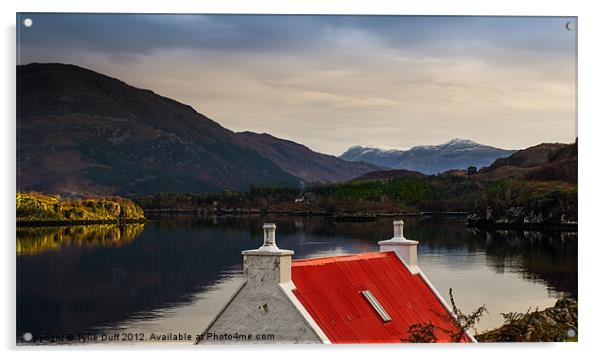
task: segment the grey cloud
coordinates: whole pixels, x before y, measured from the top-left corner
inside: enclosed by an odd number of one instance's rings
[[[90,51],[112,54],[145,54],[164,49],[209,49],[242,51],[247,50],[257,51],[279,49],[303,48],[321,36],[319,26],[312,17],[273,16],[199,15],[160,15],[70,14],[22,14],[33,19],[35,25],[21,32],[21,44],[30,48],[45,48],[50,51],[64,49]]]
[[[25,46],[49,47],[56,49],[66,48],[109,53],[132,54],[145,54],[157,50],[178,48],[244,51],[281,50],[323,50],[331,46],[326,36],[333,32],[360,31],[382,40],[387,46],[400,50],[410,50],[418,53],[440,55],[461,55],[484,44],[482,48],[497,47],[512,51],[563,52],[571,49],[571,41],[558,41],[559,36],[572,36],[562,26],[570,18],[458,17],[374,16],[311,16],[241,15],[146,15],[124,14],[23,14],[34,19],[34,26],[21,32],[21,43]]]

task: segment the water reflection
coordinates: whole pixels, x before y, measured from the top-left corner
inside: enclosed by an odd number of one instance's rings
[[[18,232],[21,254],[17,258],[17,334],[27,331],[37,334],[89,333],[110,328],[157,331],[200,331],[227,298],[240,279],[241,267],[240,250],[259,247],[263,239],[261,229],[263,222],[274,222],[278,224],[277,237],[279,247],[295,250],[295,258],[300,258],[372,251],[378,250],[377,242],[392,236],[392,228],[390,219],[364,223],[338,223],[326,218],[265,217],[258,216],[201,218],[180,216],[159,218],[143,227],[119,230],[119,240],[115,241],[115,229],[94,231],[77,228],[62,228],[60,234],[43,232]],[[484,327],[496,326],[500,311],[518,310],[547,305],[560,295],[577,296],[577,233],[495,232],[468,231],[461,220],[408,218],[406,222],[406,237],[420,241],[419,252],[420,265],[444,295],[451,286],[466,310],[486,303],[491,314]]]
[[[144,228],[144,224],[131,224],[119,226],[107,224],[108,225],[88,225],[45,227],[17,227],[17,240],[16,247],[18,255],[37,254],[47,251],[54,250],[58,250],[62,247],[67,246],[122,246],[132,241],[141,234]]]
[[[484,249],[488,259],[488,265],[498,271],[510,270],[519,271],[528,279],[545,281],[551,290],[561,292],[570,297],[577,298],[577,233],[555,232],[548,232],[496,231],[490,232],[478,231],[472,231],[470,238],[476,238],[480,247]]]

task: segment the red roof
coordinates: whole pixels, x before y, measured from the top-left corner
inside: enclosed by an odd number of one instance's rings
[[[300,260],[292,261],[292,280],[297,289],[293,292],[332,343],[399,343],[408,336],[408,330],[411,325],[417,323],[432,323],[438,328],[454,329],[454,325],[448,312],[421,276],[412,274],[394,252],[383,252]],[[360,291],[369,290],[391,317],[391,321],[385,322]],[[437,329],[435,333],[439,342],[451,342],[450,336],[442,330]],[[437,313],[450,319],[443,319]]]

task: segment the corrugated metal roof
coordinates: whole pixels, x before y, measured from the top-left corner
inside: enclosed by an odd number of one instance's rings
[[[432,323],[439,328],[454,329],[453,321],[441,318],[437,313],[451,319],[446,309],[420,275],[413,275],[393,252],[384,252],[300,260],[292,261],[292,280],[297,289],[293,292],[332,343],[399,343],[408,337],[408,330],[411,325],[417,323]],[[392,321],[385,322],[366,298],[362,295],[361,291],[370,291],[390,316]],[[435,333],[439,342],[451,342],[450,336],[438,328]]]

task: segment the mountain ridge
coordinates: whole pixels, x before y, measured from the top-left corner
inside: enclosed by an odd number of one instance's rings
[[[505,157],[517,151],[507,150],[480,144],[469,139],[455,138],[439,145],[424,145],[414,146],[407,150],[395,149],[383,149],[375,147],[353,146],[343,153],[339,158],[351,161],[362,161],[391,169],[402,169],[421,172],[427,174],[434,174],[456,169],[465,169],[470,166],[480,168],[489,165],[498,158]]]
[[[203,115],[190,106],[157,94],[150,90],[137,88],[115,78],[74,65],[34,63],[17,67],[17,190],[100,195],[141,195],[162,192],[185,192],[196,193],[226,190],[245,190],[254,185],[271,186],[298,186],[300,178],[280,168],[268,155],[262,155],[256,150],[261,144],[250,145],[247,139]],[[314,152],[307,148],[304,153],[315,165],[308,174],[310,178],[324,181],[349,179],[378,168],[374,166],[351,163]],[[350,169],[338,177],[318,165],[322,160]],[[274,137],[271,142],[285,141]]]
[[[335,156],[318,153],[312,157],[308,154],[313,151],[306,146],[293,141],[279,138],[267,133],[257,133],[250,131],[243,131],[238,133],[244,145],[253,149],[265,157],[270,159],[282,169],[308,183],[325,182],[338,182],[342,179],[347,180],[354,178],[358,175],[362,175],[369,172],[381,169],[380,167],[363,162],[355,162],[343,161]],[[315,175],[320,172],[320,176]]]

